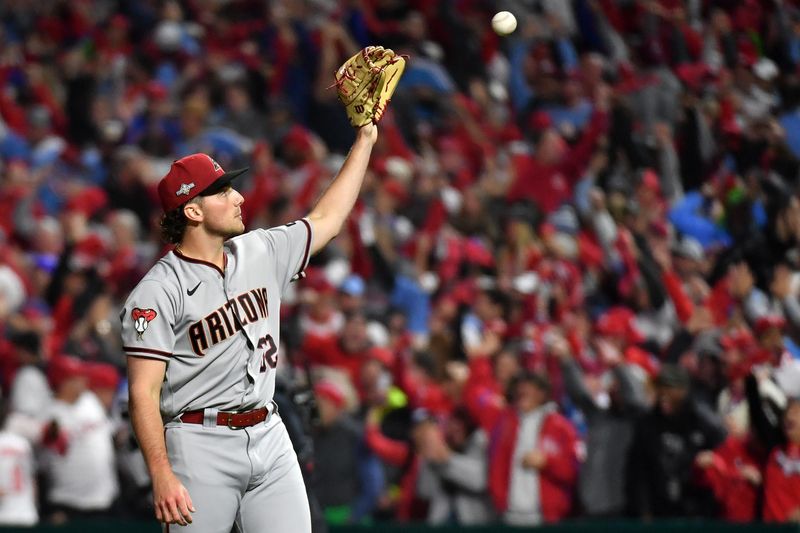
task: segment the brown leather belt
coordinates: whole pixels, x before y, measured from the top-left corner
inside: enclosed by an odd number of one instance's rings
[[[225,426],[231,429],[239,429],[252,426],[264,421],[269,415],[269,410],[265,407],[258,409],[239,413],[231,412],[218,412],[216,422],[217,426]],[[204,410],[188,411],[183,413],[179,418],[183,423],[200,424],[204,424]]]

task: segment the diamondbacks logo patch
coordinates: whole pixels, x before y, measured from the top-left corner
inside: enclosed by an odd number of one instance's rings
[[[146,309],[134,308],[132,311],[131,316],[134,322],[134,327],[137,332],[137,338],[141,340],[145,331],[147,330],[149,323],[157,317],[157,312],[152,309]]]
[[[211,161],[213,168],[215,172],[221,172],[222,170],[221,166],[215,160],[209,156],[208,156],[210,161]]]

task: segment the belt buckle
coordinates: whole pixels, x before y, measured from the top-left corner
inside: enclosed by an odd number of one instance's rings
[[[232,425],[233,415],[236,413],[230,413],[227,424],[227,427],[232,430],[240,430],[245,428],[247,426],[236,426]]]

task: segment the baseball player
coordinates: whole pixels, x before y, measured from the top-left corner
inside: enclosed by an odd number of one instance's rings
[[[311,533],[309,507],[301,472],[289,438],[273,401],[280,328],[280,300],[289,283],[303,271],[309,259],[339,232],[357,197],[378,132],[376,125],[402,72],[404,61],[389,50],[370,46],[346,62],[337,73],[337,91],[357,132],[354,144],[337,176],[307,217],[269,230],[258,229],[245,233],[241,207],[244,199],[230,183],[247,169],[226,172],[206,154],[194,154],[175,161],[157,188],[164,213],[161,226],[165,237],[177,245],[149,271],[131,293],[121,313],[123,348],[128,356],[129,398],[131,420],[153,483],[155,515],[162,523],[187,526],[187,531],[229,533],[232,527],[240,532]]]
[[[280,299],[291,280],[304,270],[309,258],[338,233],[358,194],[377,133],[376,125],[359,129],[356,142],[339,175],[307,217],[281,227],[245,232],[240,210],[244,199],[230,184],[243,170],[226,173],[209,155],[195,154],[176,161],[158,187],[167,221],[176,210],[187,220],[176,248],[157,263],[131,293],[122,313],[122,333],[128,364],[131,411],[134,428],[152,477],[157,518],[166,523],[191,524],[198,531],[228,533],[234,522],[242,532],[263,531],[267,522],[274,532],[310,531],[310,519],[304,485],[292,446],[272,402],[280,327]]]
[[[358,194],[378,131],[375,125],[360,128],[354,145],[338,176],[307,217],[281,227],[244,233],[241,209],[244,199],[230,184],[244,169],[226,173],[209,155],[195,154],[176,161],[158,186],[168,225],[176,210],[186,221],[175,249],[157,263],[131,293],[121,316],[124,349],[128,357],[131,419],[153,480],[156,518],[166,523],[191,524],[196,531],[228,533],[234,523],[244,533],[259,531],[290,532],[310,531],[309,509],[302,477],[289,438],[272,402],[280,327],[280,298],[292,279],[304,270],[310,257],[338,233]]]

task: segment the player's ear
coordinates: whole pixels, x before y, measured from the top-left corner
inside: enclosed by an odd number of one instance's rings
[[[203,217],[202,207],[202,203],[196,199],[191,200],[183,207],[184,214],[189,221],[194,222],[198,222],[202,221]]]

